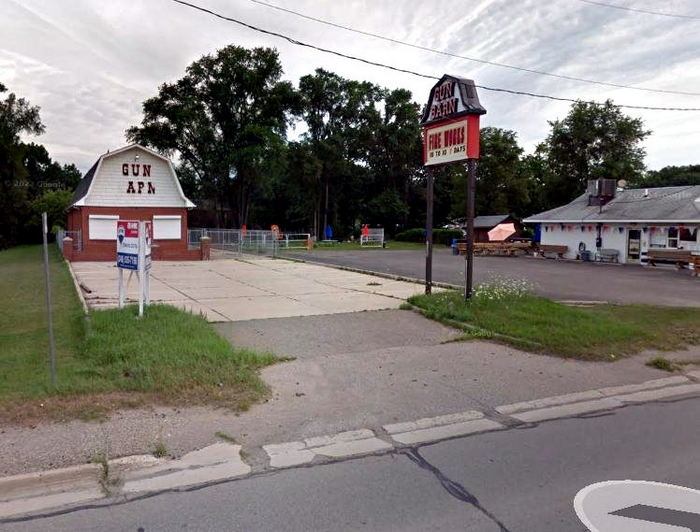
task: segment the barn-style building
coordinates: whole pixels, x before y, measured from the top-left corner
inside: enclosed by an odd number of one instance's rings
[[[66,229],[74,241],[73,250],[63,250],[67,258],[78,261],[110,261],[116,258],[116,223],[120,219],[153,221],[153,258],[157,260],[198,260],[202,257],[199,249],[188,250],[187,223],[188,210],[195,206],[184,194],[170,160],[154,151],[137,144],[133,144],[101,155],[84,176],[75,191],[67,215]]]

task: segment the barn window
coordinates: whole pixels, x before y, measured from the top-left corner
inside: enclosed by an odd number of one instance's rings
[[[90,240],[111,240],[115,241],[117,236],[117,220],[119,219],[118,215],[89,215],[88,226],[88,234]]]
[[[154,240],[161,240],[172,239],[177,240],[181,239],[181,215],[153,215],[153,236]]]

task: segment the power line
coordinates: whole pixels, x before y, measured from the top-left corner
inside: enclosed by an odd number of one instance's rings
[[[381,63],[303,42],[283,34],[258,27],[253,25],[218,13],[206,8],[181,0],[171,0],[171,1],[211,15],[220,19],[225,20],[264,34],[274,36],[285,40],[293,44],[352,60],[379,67],[428,79],[439,80],[441,77],[396,67]],[[475,86],[484,90],[558,101],[562,101],[575,103],[580,102],[603,107],[604,103],[534,93],[486,86],[478,84]],[[680,107],[663,107],[614,104],[618,107],[623,108],[643,110],[678,111],[700,111],[700,108]]]
[[[700,96],[700,93],[683,91],[658,89],[607,82],[559,74],[482,59],[458,54],[396,39],[319,18],[260,0],[247,0],[253,3],[290,14],[322,24],[382,40],[396,44],[446,56],[498,67],[539,75],[580,82],[618,88],[649,92],[693,96]]]
[[[578,1],[592,5],[640,13],[652,15],[694,20],[700,20],[700,16],[680,14],[664,12],[628,7],[591,0],[578,0]]]

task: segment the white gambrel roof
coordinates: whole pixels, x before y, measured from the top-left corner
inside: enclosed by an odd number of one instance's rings
[[[524,223],[545,223],[549,222],[572,223],[588,223],[592,222],[605,223],[700,223],[700,185],[694,186],[683,186],[625,190],[617,191],[615,197],[601,208],[596,205],[588,205],[588,193],[583,194],[567,205],[537,214],[523,220]]]
[[[94,182],[94,177],[98,175],[105,159],[118,155],[135,148],[139,149],[167,163],[171,175],[176,187],[179,196],[183,203],[182,207],[192,208],[196,205],[188,199],[184,194],[171,161],[157,152],[138,144],[132,144],[122,148],[102,154],[92,167],[88,171],[79,183],[74,192],[71,202],[71,206],[77,207],[86,205],[86,200],[89,196],[93,188]]]

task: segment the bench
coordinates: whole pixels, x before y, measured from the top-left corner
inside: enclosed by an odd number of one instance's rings
[[[692,275],[696,277],[700,276],[700,254],[696,255],[692,255],[693,266],[692,271]]]
[[[563,259],[563,255],[568,251],[568,246],[564,245],[554,245],[540,244],[538,248],[539,253],[545,258],[548,254],[552,254],[557,259]]]
[[[691,254],[690,250],[668,249],[658,249],[650,248],[647,253],[649,265],[652,266],[656,266],[655,261],[659,260],[674,261],[678,269],[684,269],[686,265],[691,264],[694,258]]]
[[[612,262],[619,263],[619,251],[615,249],[611,249],[603,248],[598,251],[596,255],[597,255],[597,260],[601,262]]]

